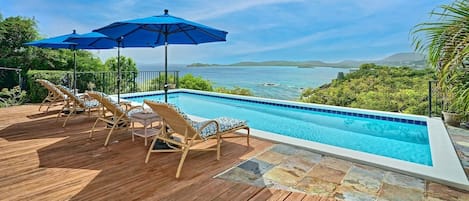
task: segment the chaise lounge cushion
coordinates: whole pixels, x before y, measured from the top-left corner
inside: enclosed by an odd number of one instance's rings
[[[212,122],[200,131],[200,136],[204,139],[206,139],[211,136],[216,134],[218,132],[224,132],[238,127],[247,125],[246,121],[227,117],[220,117],[212,120],[215,120],[219,125],[219,131],[217,131],[216,126],[216,124]],[[207,121],[198,122],[192,121],[192,126],[197,130],[199,130],[201,126],[205,124]]]
[[[221,117],[214,119],[214,120],[218,122],[220,126],[220,131],[223,132],[242,126],[246,126],[247,124],[248,123],[244,120],[241,120],[233,118],[227,117]]]
[[[99,106],[99,102],[96,100],[89,100],[83,99],[83,98],[79,96],[75,96],[76,100],[81,102],[86,109],[90,108],[94,108]],[[71,95],[73,95],[73,90],[65,86],[61,85],[57,85],[56,84],[57,88],[63,89],[62,90],[70,92]]]
[[[97,91],[93,92],[101,95],[102,98],[108,101],[114,105],[115,107],[116,108],[122,112],[127,114],[127,116],[131,117],[133,114],[142,112],[144,111],[143,108],[135,108],[128,111],[127,111],[116,101],[110,96],[105,93],[101,92],[95,92]]]
[[[197,122],[190,119],[187,114],[184,113],[179,107],[175,105],[170,103],[166,103],[175,109],[193,128],[197,130],[200,130],[200,136],[204,139],[206,139],[211,136],[216,134],[218,132],[224,132],[234,128],[247,125],[247,121],[226,117],[221,117],[214,119],[219,125],[219,131],[217,131],[216,125],[215,123],[211,123],[201,130],[199,129],[208,121]]]

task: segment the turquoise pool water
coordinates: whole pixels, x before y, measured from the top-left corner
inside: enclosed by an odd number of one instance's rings
[[[226,116],[247,120],[250,127],[256,129],[278,134],[364,152],[402,160],[425,165],[432,166],[432,161],[426,122],[422,120],[408,119],[400,117],[390,117],[367,114],[360,114],[355,111],[325,109],[317,106],[295,106],[294,103],[290,104],[269,103],[265,100],[259,101],[250,101],[239,98],[228,98],[220,96],[206,95],[184,92],[177,92],[168,94],[168,102],[176,104],[184,111],[189,114],[206,118],[212,118]],[[144,99],[163,101],[164,95],[149,95],[151,96],[129,97],[125,99],[142,103]]]

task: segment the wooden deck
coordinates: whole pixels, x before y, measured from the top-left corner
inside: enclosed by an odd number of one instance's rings
[[[147,149],[144,145],[143,138],[138,138],[133,143],[130,135],[122,132],[112,136],[111,143],[107,148],[103,144],[107,132],[103,129],[95,135],[93,139],[88,138],[89,131],[95,118],[89,118],[85,115],[80,115],[70,120],[66,128],[61,128],[62,118],[56,123],[55,116],[58,111],[53,109],[47,115],[37,111],[39,105],[25,105],[0,109],[0,200],[333,200],[331,199],[280,190],[262,188],[213,178],[212,177],[272,145],[271,142],[253,138],[251,142],[251,147],[247,148],[245,138],[231,138],[224,141],[222,145],[222,156],[220,161],[216,161],[216,152],[189,152],[180,179],[175,179],[175,173],[180,157],[180,153],[170,153],[152,154],[150,162],[145,165],[144,160]]]

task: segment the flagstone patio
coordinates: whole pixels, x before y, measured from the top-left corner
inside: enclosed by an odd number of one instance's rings
[[[344,160],[324,155],[293,146],[282,144],[274,144],[263,152],[224,172],[214,177],[221,179],[248,184],[260,187],[265,187],[328,197],[333,197],[338,200],[405,200],[409,201],[426,200],[469,200],[469,192],[422,179],[402,174]],[[460,128],[450,127],[448,129],[467,174],[469,160],[469,131]]]

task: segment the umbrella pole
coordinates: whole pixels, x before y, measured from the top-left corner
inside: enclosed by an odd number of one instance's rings
[[[77,63],[76,62],[76,47],[74,47],[73,50],[74,67],[73,78],[73,92],[75,96],[77,93],[76,78]]]
[[[165,102],[167,102],[168,90],[168,83],[167,66],[167,48],[168,44],[167,39],[167,34],[165,34],[165,82],[164,86],[165,96]]]
[[[121,78],[120,61],[120,48],[121,40],[119,40],[118,43],[118,56],[117,60],[118,70],[117,86],[118,90],[118,105],[120,102],[120,90]]]

